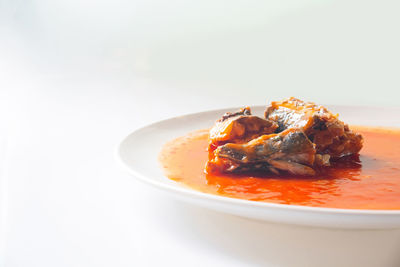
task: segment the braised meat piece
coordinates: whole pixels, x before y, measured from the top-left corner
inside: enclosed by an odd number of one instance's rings
[[[311,167],[315,164],[316,152],[314,144],[310,141],[303,131],[299,129],[289,129],[277,134],[263,135],[244,144],[238,144],[228,143],[218,147],[214,152],[206,166],[206,172],[215,172],[234,173],[250,171],[262,171],[271,172],[276,174],[283,173],[289,173],[297,175],[314,175],[316,171]]]
[[[210,131],[209,138],[209,160],[206,166],[206,172],[238,173],[252,171],[259,171],[278,174],[287,173],[298,175],[312,175],[322,166],[329,166],[332,160],[358,153],[362,147],[363,139],[361,135],[350,130],[348,125],[338,119],[338,115],[333,114],[324,107],[310,102],[304,102],[293,97],[279,102],[272,102],[265,112],[265,119],[252,115],[249,106],[234,113],[226,113],[214,126]]]
[[[316,146],[317,153],[324,155],[326,154],[333,158],[337,158],[358,153],[362,147],[363,139],[360,134],[352,132],[347,125],[338,119],[338,115],[333,114],[324,107],[310,102],[304,102],[298,99],[292,97],[283,101],[276,102],[272,102],[265,112],[265,118],[276,122],[279,126],[276,131],[280,132],[286,129],[294,128],[303,130],[308,137]]]
[[[361,134],[353,132],[349,128],[347,123],[344,128],[344,133],[342,136],[334,138],[332,144],[328,145],[324,150],[323,153],[329,154],[333,158],[338,158],[351,155],[356,154],[360,151],[363,145],[363,138]]]
[[[244,143],[262,135],[267,134],[273,133],[278,127],[276,123],[266,119],[251,115],[251,111],[249,107],[245,107],[234,113],[227,113],[223,115],[221,119],[218,120],[214,126],[210,131],[209,138],[209,151],[213,151],[217,147],[226,143]]]

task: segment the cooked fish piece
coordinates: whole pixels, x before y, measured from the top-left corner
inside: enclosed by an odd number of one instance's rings
[[[323,154],[328,154],[333,158],[337,158],[358,153],[362,147],[363,139],[361,135],[350,130],[348,125],[339,120],[337,114],[333,114],[323,106],[317,105],[311,102],[305,102],[292,97],[285,100],[277,102],[272,102],[265,112],[265,118],[276,122],[279,126],[277,132],[292,128],[302,129],[308,137],[316,146],[317,153]]]
[[[217,148],[213,153],[213,158],[208,161],[206,168],[206,172],[219,172],[230,173],[254,171],[265,171],[277,174],[282,173],[289,173],[297,175],[315,175],[313,167],[316,156],[316,151],[313,143],[308,138],[302,130],[298,129],[289,129],[277,134],[263,135],[244,144],[238,144],[228,143]]]
[[[213,151],[217,147],[223,144],[228,143],[244,143],[261,135],[273,133],[278,127],[276,123],[266,119],[251,115],[251,110],[249,107],[245,107],[234,113],[228,113],[224,114],[222,118],[217,121],[214,126],[210,131],[209,136],[209,151]]]
[[[351,155],[356,154],[362,149],[363,143],[363,138],[361,134],[353,132],[349,129],[348,125],[345,125],[345,130],[343,135],[338,137],[334,138],[332,143],[323,150],[323,153],[329,154],[334,158],[338,158]]]

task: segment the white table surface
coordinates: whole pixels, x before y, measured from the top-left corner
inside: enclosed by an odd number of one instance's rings
[[[339,42],[332,45],[327,33],[321,40],[310,33],[317,29],[301,28],[306,37],[297,47],[308,56],[297,56],[299,51],[287,49],[288,36],[273,44],[274,52],[261,55],[262,63],[257,63],[261,46],[248,58],[229,59],[243,45],[251,53],[251,44],[241,43],[218,58],[227,43],[258,36],[258,28],[249,35],[242,32],[237,38],[233,34],[207,42],[204,38],[200,47],[195,41],[170,50],[171,44],[155,45],[155,40],[146,49],[145,42],[137,46],[129,42],[105,42],[106,38],[93,39],[93,24],[87,30],[77,22],[72,26],[62,23],[66,17],[51,15],[43,11],[54,7],[51,1],[31,1],[41,15],[34,25],[29,23],[32,17],[27,16],[18,23],[3,24],[0,46],[0,138],[1,223],[0,242],[0,265],[9,267],[20,266],[44,267],[63,266],[323,266],[400,266],[400,257],[395,249],[400,239],[400,231],[353,231],[318,229],[261,223],[210,211],[179,202],[141,183],[119,170],[113,158],[114,148],[125,135],[137,128],[160,119],[209,109],[256,104],[292,95],[327,104],[384,105],[397,106],[400,95],[398,38],[391,37],[389,29],[398,29],[399,18],[388,6],[378,17],[395,19],[390,21],[380,20],[377,25],[389,31],[385,32],[370,27],[368,16],[376,7],[369,4],[355,21],[339,7],[357,11],[357,1],[321,5],[306,5],[299,11],[290,11],[294,18],[286,17],[269,22],[272,28],[288,30],[288,25],[300,22],[307,26],[309,16],[315,8],[323,10],[329,18],[339,14],[354,27],[363,21],[362,29],[371,29],[375,35],[379,32],[384,42],[365,42],[369,34],[364,31],[352,39],[351,50],[341,48],[321,59],[324,51],[307,46],[317,40],[334,49]],[[352,30],[344,23],[329,31],[335,38],[351,37]],[[272,38],[279,36],[279,30],[272,30]],[[329,19],[321,22],[324,26],[332,26]],[[265,65],[265,73],[257,72],[258,67]],[[363,58],[372,52],[370,64]],[[354,49],[358,44],[364,44],[365,50]],[[66,35],[66,40],[58,30],[60,26]],[[50,28],[51,19],[58,27]],[[102,19],[101,12],[92,18]],[[108,33],[118,31],[111,27]],[[76,43],[67,38],[77,38]]]

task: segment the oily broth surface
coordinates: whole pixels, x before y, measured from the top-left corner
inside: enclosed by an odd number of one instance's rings
[[[193,189],[207,193],[242,199],[275,203],[321,207],[357,209],[400,209],[400,130],[393,129],[358,127],[351,128],[359,132],[364,136],[364,145],[359,157],[354,157],[349,160],[343,160],[336,163],[330,168],[325,169],[315,177],[301,177],[258,174],[236,175],[216,175],[204,173],[204,167],[208,157],[207,144],[208,130],[200,130],[178,138],[166,144],[160,154],[160,161],[167,177]]]

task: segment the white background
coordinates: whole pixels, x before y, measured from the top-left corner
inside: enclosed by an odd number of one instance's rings
[[[311,0],[289,1],[225,1],[219,0],[185,1],[137,0],[133,1],[31,0],[2,0],[0,4],[0,154],[1,207],[0,266],[156,266],[163,265],[186,266],[249,266],[258,265],[285,266],[336,265],[393,266],[400,263],[392,246],[400,239],[399,231],[374,232],[354,231],[349,232],[270,225],[216,213],[177,202],[142,184],[120,171],[113,160],[113,151],[118,142],[132,130],[154,121],[178,115],[215,108],[260,104],[292,95],[319,103],[356,105],[399,106],[400,72],[400,4],[396,1],[317,1]]]

